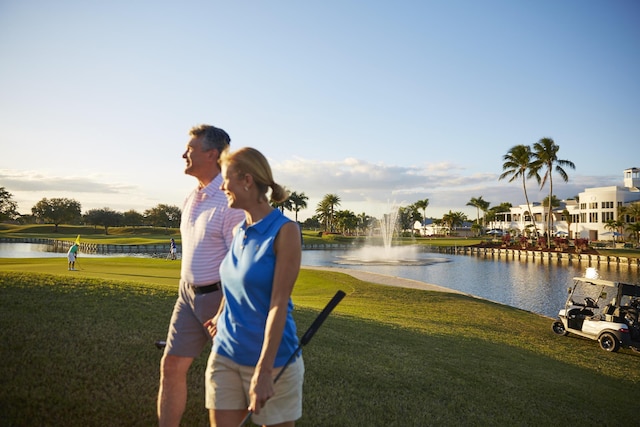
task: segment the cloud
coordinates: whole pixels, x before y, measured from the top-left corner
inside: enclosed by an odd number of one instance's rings
[[[44,192],[59,191],[77,193],[91,193],[124,194],[130,192],[136,188],[135,186],[118,183],[106,183],[104,177],[98,176],[52,176],[33,171],[14,171],[13,170],[0,170],[0,181],[2,185],[15,191],[26,192]]]

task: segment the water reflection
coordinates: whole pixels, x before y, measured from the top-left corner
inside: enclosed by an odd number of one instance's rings
[[[420,257],[440,259],[445,258],[450,262],[426,262],[422,265],[346,265],[341,262],[347,250],[303,251],[302,260],[303,265],[316,266],[334,266],[411,279],[434,284],[467,293],[501,303],[548,316],[555,317],[566,299],[566,291],[573,277],[582,276],[589,264],[563,261],[505,259],[471,255],[456,255],[423,253]],[[638,282],[638,272],[636,267],[599,265],[600,278],[634,283]]]

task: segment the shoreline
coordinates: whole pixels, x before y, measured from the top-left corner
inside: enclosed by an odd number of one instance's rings
[[[382,285],[415,289],[467,295],[476,298],[481,298],[474,295],[445,287],[416,280],[403,278],[395,276],[391,276],[358,270],[349,269],[341,267],[317,266],[313,266],[301,265],[302,269],[329,271],[344,273],[360,280]]]

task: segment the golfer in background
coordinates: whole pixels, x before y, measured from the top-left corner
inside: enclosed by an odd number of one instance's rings
[[[176,258],[177,247],[174,238],[171,238],[170,241],[170,254],[171,260],[176,260],[177,256]]]
[[[291,294],[300,269],[301,257],[300,231],[297,224],[272,207],[270,202],[282,202],[289,196],[283,188],[274,182],[269,164],[261,153],[251,148],[243,148],[233,153],[225,152],[221,156],[222,186],[230,207],[244,209],[246,218],[236,229],[231,249],[220,266],[224,298],[219,312],[208,325],[214,341],[207,368],[206,381],[206,405],[210,410],[210,422],[212,426],[239,426],[249,411],[253,412],[252,421],[259,425],[276,426],[293,426],[302,414],[302,391],[304,372],[304,363],[301,355],[290,364],[274,385],[274,379],[298,346],[296,326],[292,314]]]
[[[75,242],[69,249],[67,253],[68,263],[68,270],[73,271],[75,271],[75,263],[78,256],[79,249],[79,245]]]
[[[191,138],[182,157],[186,160],[185,173],[198,179],[198,186],[188,196],[183,204],[180,229],[182,245],[181,273],[179,285],[179,293],[170,322],[165,349],[160,366],[160,381],[157,405],[159,426],[179,426],[187,401],[187,373],[194,359],[200,355],[204,347],[211,342],[211,336],[203,324],[217,313],[221,299],[219,265],[230,247],[233,228],[244,218],[243,211],[229,208],[224,194],[220,189],[222,179],[218,162],[220,156],[229,146],[230,138],[224,130],[208,125],[200,125],[189,130]]]

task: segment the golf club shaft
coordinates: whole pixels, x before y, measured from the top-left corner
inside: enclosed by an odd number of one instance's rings
[[[302,348],[305,345],[309,342],[326,319],[333,310],[340,302],[346,294],[343,291],[339,290],[320,313],[302,337],[298,346],[291,355],[274,379],[274,384],[275,384],[290,364],[295,358]],[[253,412],[250,410],[246,416],[240,424],[240,427],[244,426],[251,416]]]

